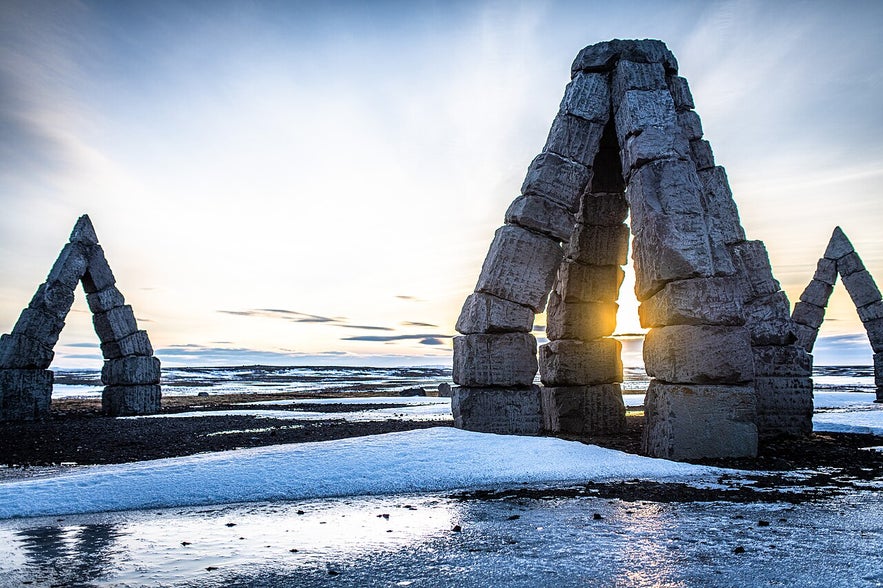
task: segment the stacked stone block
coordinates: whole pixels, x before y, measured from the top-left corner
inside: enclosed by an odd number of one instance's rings
[[[72,305],[77,284],[82,282],[105,360],[102,377],[105,388],[102,398],[102,409],[110,415],[145,414],[158,411],[160,402],[160,368],[145,331],[139,331],[132,310],[115,286],[115,280],[88,216],[83,216],[78,221],[70,237],[44,283],[40,285],[29,305],[22,313],[11,334],[0,336],[0,420],[27,420],[45,417],[49,411],[53,377],[49,367],[54,355],[53,349],[64,326],[64,320]]]

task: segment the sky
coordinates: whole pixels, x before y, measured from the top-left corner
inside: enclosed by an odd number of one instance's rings
[[[8,332],[48,272],[79,215],[89,213],[118,283],[165,365],[318,364],[363,365],[450,365],[452,329],[464,299],[473,289],[488,246],[533,157],[541,150],[566,85],[572,60],[581,47],[614,37],[663,39],[679,60],[718,163],[726,168],[748,237],[765,241],[776,273],[793,304],[800,296],[836,224],[845,229],[871,273],[883,281],[883,198],[883,116],[878,97],[883,86],[883,4],[876,2],[520,2],[115,2],[6,0],[0,4],[0,332]],[[837,286],[816,349],[816,364],[869,364],[872,353],[847,293]],[[102,360],[81,291],[56,349],[55,367],[98,367]],[[618,333],[639,332],[631,284],[622,290]]]

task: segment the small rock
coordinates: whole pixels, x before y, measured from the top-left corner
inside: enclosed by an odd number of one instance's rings
[[[191,542],[186,541],[182,541],[181,544],[183,546],[187,546],[191,544]]]
[[[757,524],[760,527],[765,527],[770,526],[770,522],[765,520],[759,520]]]
[[[599,513],[594,513],[593,516],[593,520],[602,520],[605,518]]]
[[[399,392],[399,396],[403,397],[407,397],[426,396],[426,391],[421,387],[415,387],[413,388],[404,389]]]
[[[299,551],[298,549],[294,548],[293,548],[288,551],[291,553],[298,553]]]
[[[327,572],[329,576],[336,576],[340,574],[341,573],[337,571],[332,569],[328,569]]]
[[[450,397],[452,389],[450,384],[442,382],[438,386],[438,391],[439,397]]]
[[[206,569],[206,571],[213,571],[218,569],[218,567],[214,566],[208,566],[204,569]]]
[[[236,523],[230,522],[229,522],[224,525],[227,527],[231,527],[236,526]]]
[[[301,510],[297,510],[296,513],[297,515],[301,515],[305,514],[305,511]]]
[[[377,518],[383,518],[388,520],[390,517],[391,516],[387,513],[385,513],[377,515]]]
[[[516,520],[520,518],[520,515],[514,514],[515,515],[510,515],[508,518],[507,516],[507,520]]]
[[[206,391],[201,391],[196,395],[199,397],[208,397],[209,395],[210,394]]]
[[[452,530],[452,532],[458,533],[462,531],[462,527],[458,524],[459,525],[454,525],[451,530]]]
[[[737,547],[733,549],[733,553],[736,554],[740,554],[745,553],[746,549],[742,546],[737,546]]]

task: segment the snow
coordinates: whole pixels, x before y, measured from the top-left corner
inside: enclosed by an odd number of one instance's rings
[[[815,390],[813,402],[815,409],[836,408],[862,408],[873,407],[876,396],[874,393],[860,392],[837,392],[823,391]]]
[[[870,434],[883,437],[883,405],[876,404],[881,408],[861,411],[816,413],[813,418],[813,429],[817,432],[840,432]]]
[[[6,518],[227,503],[406,493],[527,484],[555,484],[617,479],[653,479],[697,477],[710,480],[720,469],[649,458],[556,438],[505,436],[471,432],[445,427],[331,441],[265,447],[197,455],[187,457],[95,467],[65,475],[0,483],[0,519]]]

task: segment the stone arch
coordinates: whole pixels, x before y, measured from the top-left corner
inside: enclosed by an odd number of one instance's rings
[[[155,357],[146,331],[139,330],[133,311],[115,285],[115,281],[89,217],[84,215],[78,219],[70,237],[44,283],[39,286],[28,307],[23,310],[11,333],[0,336],[0,420],[30,420],[45,417],[49,411],[54,373],[48,369],[54,356],[53,349],[64,326],[64,321],[74,301],[74,292],[78,284],[82,283],[104,359],[101,380],[105,386],[102,396],[102,410],[109,415],[150,414],[160,410],[160,361]]]
[[[798,345],[811,354],[825,314],[825,310],[838,276],[842,279],[843,283],[855,306],[869,339],[874,354],[873,359],[876,390],[876,401],[883,402],[883,302],[880,291],[852,244],[840,227],[835,227],[824,254],[819,260],[815,274],[800,297],[800,301],[795,305],[792,315],[798,338]]]
[[[631,231],[641,323],[648,331],[643,354],[651,383],[645,401],[644,453],[672,458],[756,455],[758,436],[811,433],[812,395],[808,355],[795,344],[788,299],[774,278],[763,242],[746,240],[724,169],[715,165],[710,144],[705,139],[686,79],[677,75],[677,60],[660,40],[613,40],[584,48],[573,63],[572,75],[542,152],[531,162],[519,195],[506,212],[505,225],[496,231],[473,294],[467,298],[456,327],[462,335],[454,339],[454,389],[452,403],[456,426],[474,430],[522,434],[601,434],[619,431],[624,423],[620,343],[611,337],[615,324],[615,308]],[[547,343],[539,349],[532,334],[533,316],[548,307]],[[532,384],[538,367],[543,387]]]

